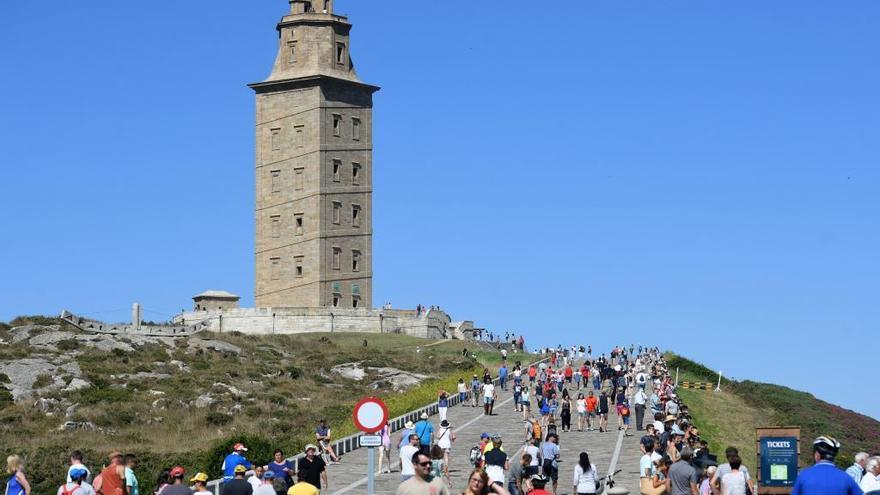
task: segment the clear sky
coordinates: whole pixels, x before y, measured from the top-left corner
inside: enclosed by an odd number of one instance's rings
[[[402,307],[434,304],[491,330],[523,332],[531,345],[583,342],[604,349],[616,343],[650,343],[674,350],[735,376],[789,385],[879,418],[880,395],[868,375],[875,373],[880,327],[880,62],[879,1],[622,2],[573,0],[553,2],[394,2],[338,0],[336,7],[354,22],[352,53],[362,80],[382,86],[375,99],[374,301]],[[0,176],[3,188],[0,198],[0,320],[27,313],[56,313],[64,308],[110,321],[126,320],[133,300],[145,304],[147,318],[161,320],[191,305],[190,296],[209,288],[233,291],[253,303],[254,97],[245,84],[266,78],[276,53],[275,24],[288,7],[284,0],[127,2],[97,0],[86,2],[0,2]]]

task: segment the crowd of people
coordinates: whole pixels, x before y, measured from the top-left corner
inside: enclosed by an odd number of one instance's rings
[[[462,495],[544,495],[560,493],[560,439],[583,432],[605,433],[613,430],[608,415],[615,415],[618,434],[630,436],[636,431],[640,436],[639,491],[644,495],[756,495],[757,484],[733,445],[724,451],[725,463],[719,464],[679,395],[659,348],[617,347],[594,358],[590,345],[540,350],[548,357],[539,364],[525,365],[518,361],[508,365],[505,352],[496,377],[487,369],[467,382],[461,377],[457,391],[462,407],[481,407],[483,416],[494,416],[499,389],[511,392],[514,413],[523,420],[523,435],[506,440],[514,454],[507,454],[501,433],[482,433],[467,456],[471,466]],[[440,389],[437,398],[439,421],[436,428],[426,413],[415,422],[407,421],[401,430],[393,433],[390,421],[378,434],[381,438],[377,475],[399,470],[398,495],[450,495],[455,475],[450,469],[453,446],[459,436],[447,418],[451,393]],[[222,463],[221,495],[316,495],[330,488],[326,465],[339,462],[329,426],[322,419],[315,429],[315,443],[305,445],[304,456],[296,463],[289,461],[281,450],[275,450],[272,460],[262,465],[248,461],[246,445],[235,444]],[[822,435],[812,445],[816,465],[800,472],[791,492],[795,495],[880,495],[880,457],[859,452],[846,472],[833,465],[841,446],[837,440]],[[57,495],[140,495],[136,455],[111,452],[107,464],[93,474],[84,464],[82,452],[73,451],[65,483],[58,488]],[[182,466],[173,466],[158,474],[155,495],[189,495],[209,492],[207,473],[188,474]],[[566,476],[570,476],[573,495],[597,494],[611,478],[602,478],[588,451],[582,451]],[[8,456],[6,495],[30,495],[31,489],[20,456]],[[397,462],[393,463],[392,446],[397,450]]]
[[[295,464],[287,459],[283,450],[274,450],[273,459],[264,464],[256,464],[247,459],[247,447],[241,443],[235,444],[230,454],[225,457],[221,467],[223,474],[220,486],[220,495],[317,495],[321,489],[329,486],[326,465],[339,463],[339,457],[333,448],[331,430],[323,418],[315,429],[315,443],[306,444],[303,457]],[[83,464],[83,453],[77,450],[70,454],[66,482],[58,488],[57,495],[141,495],[140,483],[136,474],[138,459],[134,454],[110,453],[106,462],[95,474]],[[201,493],[214,493],[208,488],[209,476],[202,471],[189,476],[183,466],[174,466],[163,469],[156,479],[154,495],[191,495]],[[18,456],[14,455],[7,458],[7,472],[6,495],[31,495],[31,487],[27,479],[23,460]]]
[[[731,445],[724,450],[724,463],[719,465],[717,456],[710,453],[708,443],[700,434],[689,413],[688,407],[675,392],[675,386],[662,356],[656,352],[650,352],[647,357],[647,368],[641,372],[650,371],[652,387],[646,406],[654,418],[653,423],[648,423],[639,444],[643,454],[639,463],[640,493],[644,495],[751,495],[757,493],[757,483],[745,465],[737,447]],[[836,467],[834,463],[841,447],[837,440],[828,436],[820,436],[812,442],[814,465],[799,472],[791,490],[792,495],[880,495],[880,457],[871,457],[866,453],[856,454],[854,464],[845,472]],[[642,422],[637,417],[636,430],[642,430]],[[637,382],[637,389],[645,389],[641,382]]]

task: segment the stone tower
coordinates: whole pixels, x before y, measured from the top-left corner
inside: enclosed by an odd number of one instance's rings
[[[256,93],[256,231],[255,254],[256,268],[255,299],[256,307],[318,307],[371,308],[372,301],[372,95],[380,88],[360,82],[350,57],[350,24],[345,16],[333,14],[333,0],[289,0],[291,11],[278,23],[279,49],[271,75],[263,82],[249,85]]]

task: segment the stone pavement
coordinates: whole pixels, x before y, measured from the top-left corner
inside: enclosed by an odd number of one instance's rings
[[[499,389],[493,416],[484,416],[481,408],[457,406],[449,408],[447,417],[456,432],[457,440],[453,445],[450,467],[452,486],[451,494],[457,495],[464,490],[467,478],[472,469],[468,459],[469,449],[478,444],[481,432],[502,433],[504,450],[513,458],[519,458],[526,433],[521,413],[514,412],[511,392]],[[558,494],[571,494],[573,473],[580,451],[588,451],[592,463],[597,466],[600,475],[604,477],[608,472],[618,441],[622,443],[616,469],[623,469],[615,478],[617,486],[628,488],[633,495],[639,493],[638,462],[641,455],[638,444],[640,433],[631,429],[632,436],[621,436],[616,428],[617,419],[613,410],[608,421],[613,431],[601,433],[597,431],[560,433],[561,457]],[[367,494],[367,449],[362,448],[345,455],[340,464],[328,466],[329,489],[322,490],[322,494]],[[376,476],[375,493],[385,495],[394,494],[400,482],[398,458],[395,446],[400,434],[394,433],[392,437],[392,473]],[[436,428],[439,421],[436,415],[430,419]],[[577,391],[570,390],[573,396],[577,397]],[[576,414],[573,420],[576,429]]]

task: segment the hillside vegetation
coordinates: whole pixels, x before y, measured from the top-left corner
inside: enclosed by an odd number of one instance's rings
[[[111,450],[134,453],[141,459],[138,473],[147,494],[161,468],[181,463],[189,472],[204,471],[217,478],[222,459],[232,444],[243,440],[250,448],[249,457],[261,462],[270,460],[274,447],[293,455],[314,439],[314,428],[318,420],[325,417],[338,438],[355,432],[350,416],[353,403],[367,394],[386,398],[392,417],[435,401],[438,388],[453,390],[458,379],[483,370],[483,366],[495,368],[501,359],[496,351],[463,341],[434,341],[393,334],[307,334],[291,336],[245,336],[238,334],[201,334],[191,338],[114,337],[85,334],[57,319],[25,316],[0,327],[0,455],[23,454],[35,493],[54,493],[66,472],[67,456],[73,448],[84,451],[87,465],[97,469]],[[345,364],[359,373],[346,374],[337,366]],[[527,361],[532,357],[520,354],[510,357]],[[473,356],[461,356],[466,346]]]
[[[688,406],[703,436],[710,441],[710,449],[722,457],[724,449],[731,445],[738,447],[743,458],[750,470],[754,470],[756,459],[755,428],[773,426],[801,426],[801,463],[808,466],[812,463],[811,441],[819,435],[834,435],[842,444],[842,452],[837,463],[843,467],[850,465],[854,454],[859,451],[874,452],[880,443],[880,421],[823,401],[810,394],[782,386],[751,381],[738,381],[722,379],[721,393],[679,388],[678,392]],[[718,374],[701,364],[668,352],[666,358],[670,370],[674,373],[677,368],[680,372],[679,381],[717,381]]]

